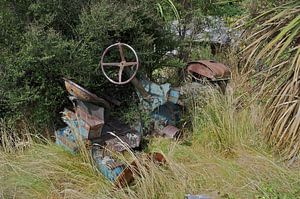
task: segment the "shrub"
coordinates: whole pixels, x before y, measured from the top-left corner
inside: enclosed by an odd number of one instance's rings
[[[130,44],[137,52],[142,64],[142,69],[146,72],[148,76],[151,76],[152,71],[159,67],[159,63],[160,59],[166,52],[175,48],[175,44],[170,30],[167,29],[166,22],[159,15],[156,9],[156,1],[154,0],[147,1],[143,0],[111,1],[103,0],[105,1],[95,1],[90,6],[85,9],[80,18],[81,20],[78,30],[83,40],[88,47],[90,52],[93,57],[95,63],[99,63],[100,56],[104,49],[111,44],[119,41]]]
[[[60,119],[58,115],[67,102],[67,95],[60,79],[64,76],[74,79],[85,87],[101,96],[102,91],[112,86],[99,71],[99,61],[102,51],[109,45],[118,41],[126,42],[133,46],[137,51],[142,63],[142,67],[148,75],[159,66],[161,56],[168,50],[173,49],[174,43],[171,32],[166,27],[166,22],[160,17],[154,0],[150,1],[143,0],[135,1],[131,0],[123,1],[93,1],[89,2],[77,0],[65,2],[53,0],[45,2],[6,2],[6,8],[1,10],[1,16],[6,16],[5,20],[0,21],[9,32],[1,31],[0,40],[8,40],[1,48],[0,60],[1,70],[0,89],[1,101],[5,101],[6,105],[0,105],[1,111],[5,107],[5,114],[0,117],[11,116],[15,118],[25,117],[37,124],[44,127],[52,126]],[[123,89],[122,96],[131,96],[131,90]],[[18,22],[18,26],[14,29],[9,22]]]
[[[60,84],[59,80],[62,75],[62,68],[70,68],[72,62],[70,54],[73,47],[74,49],[74,43],[63,40],[54,30],[45,31],[38,27],[31,26],[25,34],[23,44],[19,52],[8,59],[3,71],[3,75],[1,82],[4,90],[4,94],[7,98],[7,102],[15,117],[20,116],[26,116],[41,124],[46,124],[55,116],[61,107],[62,96],[64,92]]]

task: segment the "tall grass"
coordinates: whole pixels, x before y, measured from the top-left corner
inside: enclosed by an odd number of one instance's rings
[[[246,100],[242,98],[246,98],[244,93],[239,93],[235,91],[231,92],[227,92],[227,95],[223,95],[219,93],[208,90],[203,97],[199,97],[194,102],[193,118],[194,140],[206,147],[219,151],[233,152],[234,149],[244,146],[255,146],[261,145],[260,139],[261,137],[259,130],[261,128],[262,124],[261,120],[262,116],[259,105],[251,104],[250,95],[245,94],[249,98]]]
[[[299,171],[293,171],[275,162],[267,155],[250,149],[238,151],[234,158],[226,158],[220,153],[216,153],[199,145],[186,146],[163,139],[153,139],[152,149],[164,151],[168,162],[167,166],[159,166],[151,162],[145,162],[148,166],[142,169],[141,176],[136,176],[135,184],[130,187],[126,187],[122,189],[117,189],[100,174],[93,169],[90,164],[84,163],[81,157],[72,155],[58,147],[52,144],[46,145],[33,145],[31,149],[25,153],[15,156],[1,152],[0,165],[0,194],[5,198],[183,198],[186,193],[199,194],[205,194],[218,197],[222,196],[229,198],[251,198],[263,196],[267,198],[289,196],[289,198],[296,198],[299,193]],[[140,158],[141,165],[144,165],[144,160]]]
[[[240,95],[235,91],[227,97],[212,93],[206,104],[200,103],[200,97],[195,97],[193,111],[193,132],[189,132],[187,140],[174,141],[162,138],[151,138],[149,145],[149,151],[161,151],[166,157],[167,161],[166,165],[158,165],[148,160],[145,153],[139,152],[121,155],[118,157],[128,164],[134,159],[138,159],[140,173],[135,175],[135,182],[130,186],[121,189],[117,188],[100,174],[87,159],[85,152],[74,156],[51,142],[44,144],[32,143],[31,147],[17,153],[10,153],[0,149],[0,197],[7,198],[112,198],[131,198],[135,199],[148,198],[184,198],[184,194],[205,194],[217,198],[297,198],[300,194],[300,169],[290,169],[275,159],[262,144],[259,134],[259,129],[261,125],[260,108],[242,103]]]
[[[6,152],[16,152],[22,150],[26,148],[32,144],[32,139],[31,134],[34,129],[33,130],[30,126],[29,127],[25,121],[17,121],[18,125],[15,123],[17,122],[10,119],[1,119],[0,117],[0,149],[1,149]]]

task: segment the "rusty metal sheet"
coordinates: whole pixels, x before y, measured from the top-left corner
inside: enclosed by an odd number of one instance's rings
[[[66,88],[69,93],[70,94],[80,100],[89,102],[93,102],[98,104],[99,103],[103,105],[106,108],[110,109],[110,107],[109,103],[105,100],[90,92],[79,85],[68,79],[64,78],[63,78],[65,82],[65,86]]]
[[[101,119],[90,114],[89,114],[85,111],[79,107],[76,107],[75,110],[76,115],[78,120],[82,119],[84,122],[84,126],[89,133],[88,138],[91,139],[102,136],[101,135],[102,129],[104,124],[104,120],[103,111],[105,110],[101,109],[99,114],[96,114],[102,118],[103,119]]]
[[[129,165],[128,165],[116,179],[115,182],[115,186],[119,188],[121,188],[129,184],[133,181],[134,181],[134,172],[139,172],[137,164],[135,160]]]
[[[134,175],[141,176],[141,171],[140,166],[143,166],[148,170],[150,169],[149,166],[149,164],[147,164],[147,161],[139,161],[135,160],[131,162],[131,164],[127,166],[124,170],[118,177],[116,180],[115,185],[120,188],[125,186],[126,185],[127,185],[134,180]],[[146,159],[147,157],[148,161],[152,161],[157,164],[159,165],[163,165],[166,164],[166,160],[163,154],[162,154],[158,152],[153,152],[155,153],[150,153],[146,155]]]
[[[195,73],[201,76],[207,77],[208,78],[213,81],[220,80],[226,80],[231,79],[231,72],[229,68],[223,64],[210,60],[201,60],[197,61],[189,62],[186,69],[188,73]]]
[[[82,118],[78,116],[78,111],[75,113],[67,109],[66,108],[63,112],[63,116],[62,118],[65,123],[70,127],[72,132],[75,133],[79,133],[82,137],[85,140],[97,138],[101,136],[101,133],[104,122],[95,117],[89,116],[86,114],[88,116]],[[89,121],[89,123],[84,120],[83,118],[84,118]],[[81,113],[82,116],[85,113]]]
[[[179,134],[180,130],[176,127],[172,125],[169,125],[165,127],[160,131],[159,135],[160,133],[163,136],[170,138],[175,138],[179,136]]]
[[[100,119],[101,120],[105,121],[109,116],[109,110],[89,102],[85,102],[80,100],[76,100],[76,106],[74,107],[78,107],[80,108],[91,115],[96,117]]]
[[[164,155],[162,153],[158,152],[152,152],[154,153],[149,153],[148,155],[148,159],[156,163],[163,164],[167,163],[166,162],[166,159]]]

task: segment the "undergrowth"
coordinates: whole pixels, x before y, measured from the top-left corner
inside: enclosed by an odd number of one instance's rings
[[[150,140],[149,151],[159,151],[165,154],[168,163],[162,167],[143,159],[144,153],[128,154],[133,158],[138,158],[140,165],[148,164],[148,166],[141,166],[141,176],[136,176],[134,184],[122,189],[117,189],[98,172],[91,163],[87,153],[81,153],[77,155],[73,155],[51,142],[44,144],[32,143],[30,147],[17,153],[1,150],[0,155],[0,198],[140,198],[184,198],[184,194],[205,194],[217,198],[300,198],[300,173],[299,168],[289,168],[275,157],[263,142],[260,134],[261,122],[260,107],[252,103],[241,102],[240,94],[234,91],[225,96],[212,93],[205,104],[196,100],[191,111],[193,118],[193,130],[186,139],[176,141],[163,138],[154,138]]]

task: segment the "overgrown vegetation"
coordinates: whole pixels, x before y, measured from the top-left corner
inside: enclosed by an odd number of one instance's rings
[[[211,1],[201,0],[176,1],[168,0],[107,0],[33,1],[29,0],[19,1],[3,0],[0,5],[0,187],[0,198],[183,198],[185,194],[205,194],[218,198],[300,198],[300,173],[299,169],[300,145],[300,85],[299,81],[300,61],[300,5],[298,1],[249,0],[233,1],[215,0]],[[118,156],[129,165],[131,160],[137,158],[141,164],[142,176],[137,176],[134,185],[118,190],[97,171],[86,148],[82,146],[79,155],[73,155],[54,144],[51,140],[47,140],[36,135],[41,133],[50,137],[59,125],[59,113],[67,104],[67,94],[60,78],[65,77],[73,79],[99,96],[108,92],[126,103],[112,114],[122,114],[124,122],[139,121],[141,116],[147,125],[148,117],[137,113],[138,107],[133,104],[132,87],[113,86],[98,72],[100,55],[107,46],[118,41],[129,43],[137,50],[142,66],[139,74],[153,80],[159,80],[165,74],[168,81],[177,86],[181,83],[180,71],[187,61],[201,59],[215,59],[231,67],[233,78],[225,96],[213,91],[192,96],[191,105],[185,117],[192,124],[190,129],[184,129],[182,140],[173,141],[162,138],[150,138],[146,152],[159,151],[164,153],[167,159],[167,164],[163,166],[144,161],[145,152],[128,153]],[[246,29],[242,42],[233,49],[220,47],[222,51],[214,52],[212,43],[194,41],[198,33],[202,32],[208,19],[220,18],[230,23],[243,21]],[[166,52],[178,49],[178,55],[171,57],[166,56]],[[241,15],[245,17],[240,20],[236,19]],[[282,157],[290,162],[282,162]]]
[[[213,1],[209,3],[205,1],[186,1],[154,0],[149,1],[143,0],[110,1],[102,0],[85,1],[79,0],[73,0],[65,2],[56,0],[43,1],[17,1],[3,0],[0,9],[0,72],[1,76],[0,83],[0,108],[2,117],[18,118],[27,118],[32,124],[40,127],[54,129],[58,123],[58,114],[68,102],[64,90],[61,78],[66,77],[74,79],[95,93],[101,96],[104,90],[111,90],[111,85],[104,78],[99,71],[99,62],[101,54],[106,47],[113,43],[120,41],[131,44],[138,53],[142,66],[143,74],[151,79],[153,70],[168,66],[175,67],[182,67],[186,61],[192,57],[193,36],[203,29],[203,23],[207,15],[222,16],[233,16],[241,13],[239,3],[231,2]],[[166,59],[164,56],[166,52],[175,49],[179,50],[179,58]],[[118,87],[114,87],[115,95],[123,96],[122,100],[130,98],[130,92],[125,92]],[[188,36],[188,30],[193,30],[193,35]],[[177,26],[173,27],[174,20],[179,22]]]
[[[186,193],[199,194],[206,194],[214,197],[233,198],[296,198],[300,195],[299,182],[300,173],[298,169],[288,168],[282,163],[278,162],[269,155],[269,150],[263,143],[259,130],[262,124],[259,117],[260,107],[251,107],[244,109],[238,109],[235,102],[239,100],[240,96],[235,92],[227,97],[212,94],[212,103],[203,107],[196,105],[193,110],[196,117],[193,122],[194,130],[193,136],[184,141],[176,142],[162,138],[151,139],[148,151],[162,151],[167,158],[167,165],[159,166],[148,162],[148,168],[141,168],[143,172],[141,177],[136,176],[136,183],[130,187],[116,190],[102,175],[95,170],[85,155],[74,156],[51,143],[45,144],[34,144],[27,150],[17,155],[1,152],[0,159],[1,164],[0,175],[1,179],[0,192],[4,198],[12,195],[17,198],[113,198],[183,198]],[[125,154],[127,160],[129,154]],[[143,154],[137,154],[139,158]],[[144,162],[142,158],[138,161]]]
[[[174,49],[175,42],[166,22],[159,15],[156,8],[156,1],[90,1],[81,1],[77,0],[65,2],[53,0],[45,2],[36,1],[13,2],[5,1],[0,11],[1,29],[1,51],[1,73],[0,86],[1,94],[6,97],[0,100],[7,103],[0,103],[0,107],[7,106],[6,114],[14,118],[23,117],[30,118],[31,122],[43,127],[54,127],[58,114],[67,101],[61,78],[65,76],[75,80],[101,96],[101,92],[111,86],[98,71],[101,53],[109,45],[118,41],[129,43],[137,50],[145,72],[150,75],[153,70],[159,66],[160,59],[166,51]]]
[[[246,64],[245,71],[249,70],[249,66],[253,68],[254,74],[250,78],[255,80],[256,87],[261,97],[267,100],[265,111],[265,120],[266,126],[264,131],[268,141],[277,148],[282,155],[287,159],[297,158],[300,152],[300,102],[299,98],[300,92],[300,72],[300,44],[299,40],[300,22],[300,5],[299,1],[292,1],[283,5],[277,6],[264,12],[252,19],[249,23],[261,24],[259,26],[255,25],[252,29],[252,33],[248,38],[251,42],[245,50],[248,59]]]

